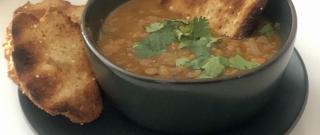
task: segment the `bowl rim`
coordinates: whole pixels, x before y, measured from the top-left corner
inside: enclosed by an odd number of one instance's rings
[[[111,69],[112,71],[116,71],[126,75],[128,77],[130,77],[143,81],[155,83],[162,83],[179,84],[183,84],[210,83],[217,83],[227,81],[235,80],[244,78],[249,77],[253,75],[258,72],[262,71],[272,65],[276,62],[278,58],[282,57],[288,49],[292,46],[296,36],[297,30],[297,15],[296,10],[292,1],[291,0],[287,0],[292,18],[291,19],[291,28],[287,40],[283,43],[283,47],[277,52],[273,58],[266,63],[252,70],[248,70],[247,72],[241,73],[237,75],[224,77],[220,77],[209,79],[194,79],[182,80],[168,79],[164,79],[152,77],[145,76],[130,72],[114,64],[106,58],[100,53],[96,47],[97,46],[95,42],[93,42],[93,39],[91,33],[88,28],[87,30],[87,24],[86,19],[89,14],[88,13],[88,9],[91,7],[95,0],[89,0],[86,5],[83,12],[80,22],[81,35],[85,43],[85,47],[87,47],[89,51],[93,53],[106,67]]]

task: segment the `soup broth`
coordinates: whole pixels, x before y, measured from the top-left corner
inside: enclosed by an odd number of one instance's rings
[[[187,79],[210,78],[225,76],[233,76],[252,68],[255,68],[269,61],[277,52],[280,46],[281,41],[277,32],[262,34],[260,31],[274,25],[266,19],[262,18],[259,21],[257,29],[252,35],[246,38],[239,40],[223,37],[215,36],[215,41],[210,49],[210,55],[208,59],[214,61],[203,64],[196,68],[195,59],[200,59],[200,56],[186,48],[182,48],[180,43],[176,41],[169,44],[161,53],[147,57],[138,57],[134,49],[137,42],[141,42],[151,34],[147,32],[146,27],[154,23],[153,28],[162,27],[164,26],[158,22],[165,20],[176,20],[180,19],[189,20],[193,19],[186,16],[171,12],[160,4],[161,0],[131,0],[115,10],[113,13],[108,16],[103,25],[98,43],[99,49],[104,56],[113,63],[126,70],[138,74],[158,78],[180,80]],[[189,66],[182,66],[187,64],[189,61]],[[226,65],[224,60],[228,60]],[[220,70],[218,72],[212,70]],[[207,76],[203,74],[208,73]]]

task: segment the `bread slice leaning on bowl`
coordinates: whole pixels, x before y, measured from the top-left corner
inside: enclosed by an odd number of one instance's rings
[[[40,19],[46,12],[50,7],[53,8],[60,10],[69,17],[70,17],[73,22],[76,23],[80,23],[80,19],[84,8],[84,6],[76,6],[71,4],[70,2],[62,0],[43,0],[42,2],[33,4],[29,2],[20,7],[15,10],[14,14],[23,13],[29,13],[35,16]]]
[[[9,66],[9,76],[20,88],[25,95],[36,105],[43,110],[52,115],[61,115],[65,116],[75,123],[88,123],[98,118],[102,111],[102,101],[99,89],[92,72],[84,50],[79,24],[73,22],[71,17],[64,13],[62,9],[50,7],[38,10],[36,11],[45,10],[43,16],[39,15],[40,12],[30,12],[24,11],[15,13],[11,26],[8,30],[8,42],[5,46],[6,54]]]
[[[202,16],[207,18],[211,27],[215,34],[222,36],[226,36],[232,38],[238,39],[247,36],[254,27],[252,27],[254,23],[257,18],[256,16],[261,13],[265,6],[268,0],[163,0],[160,2],[172,11],[189,16],[191,18],[198,16]]]

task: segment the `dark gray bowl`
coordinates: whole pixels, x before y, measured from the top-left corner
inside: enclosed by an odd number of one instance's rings
[[[201,133],[218,131],[244,122],[257,113],[263,107],[270,97],[290,58],[294,47],[293,43],[295,38],[297,27],[297,22],[296,13],[293,5],[290,0],[269,0],[267,7],[263,14],[272,20],[281,23],[281,35],[284,42],[283,46],[271,61],[257,69],[248,73],[235,77],[206,80],[190,80],[186,81],[168,80],[163,80],[137,75],[126,71],[113,64],[101,55],[96,47],[102,22],[113,10],[128,0],[89,0],[82,19],[81,26],[82,33],[89,58],[94,72],[100,85],[108,97],[113,102],[114,106],[129,118],[142,126],[152,129],[166,132],[177,133]]]

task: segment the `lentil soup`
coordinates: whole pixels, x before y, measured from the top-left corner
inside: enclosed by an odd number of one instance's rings
[[[142,75],[165,79],[172,79],[176,80],[191,79],[211,78],[236,75],[247,70],[256,68],[270,60],[278,50],[281,44],[281,40],[276,30],[280,24],[274,24],[261,17],[257,30],[249,37],[239,40],[216,36],[212,32],[206,25],[208,20],[202,17],[192,18],[171,12],[160,5],[161,0],[131,0],[117,9],[107,17],[103,25],[98,42],[99,49],[106,58],[120,67],[128,71]],[[202,29],[198,36],[192,32],[198,30],[189,30],[196,28]]]

